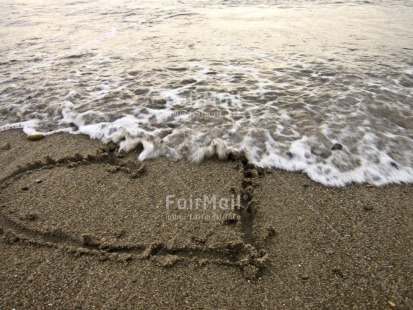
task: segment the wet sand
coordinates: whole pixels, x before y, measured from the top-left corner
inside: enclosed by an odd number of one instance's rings
[[[367,185],[353,185],[343,188],[328,188],[312,181],[306,175],[278,170],[267,171],[250,166],[242,156],[233,156],[226,161],[219,161],[213,158],[199,165],[158,159],[144,162],[137,161],[137,150],[128,154],[118,153],[116,145],[105,145],[84,136],[57,134],[35,142],[28,141],[22,131],[0,131],[0,157],[1,175],[0,208],[1,238],[0,265],[1,309],[53,308],[58,309],[84,308],[187,309],[404,309],[413,308],[413,187],[409,185],[394,185],[378,188]],[[196,200],[205,198],[222,203],[217,207],[195,208]]]

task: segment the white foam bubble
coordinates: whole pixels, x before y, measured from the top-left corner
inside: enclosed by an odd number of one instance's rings
[[[329,186],[343,186],[352,182],[360,183],[367,182],[377,185],[402,182],[413,183],[412,135],[407,126],[395,124],[400,119],[411,117],[411,92],[402,82],[401,73],[411,74],[410,69],[400,68],[396,73],[373,77],[359,72],[347,72],[342,68],[316,63],[316,68],[302,61],[285,61],[281,65],[279,59],[271,59],[271,67],[233,64],[224,61],[213,64],[192,61],[182,70],[174,71],[169,82],[166,70],[160,70],[161,78],[151,71],[145,73],[156,81],[145,84],[139,77],[123,78],[126,74],[106,79],[97,75],[86,81],[92,85],[82,92],[72,84],[83,76],[77,69],[61,88],[68,87],[47,101],[47,107],[42,110],[36,107],[41,101],[18,102],[6,107],[14,117],[10,124],[0,127],[0,131],[12,128],[21,128],[28,134],[39,132],[47,134],[62,131],[78,134],[84,134],[104,142],[112,141],[119,144],[121,150],[130,151],[141,146],[140,160],[164,156],[173,160],[184,159],[193,162],[198,162],[215,155],[224,160],[232,152],[244,152],[250,161],[260,167],[284,169],[290,171],[302,171],[316,181]],[[109,64],[113,61],[104,55],[96,55],[86,64],[99,66]],[[135,88],[143,88],[144,95],[126,99],[119,99],[124,89],[127,94],[134,93]],[[19,84],[9,83],[10,99],[19,88]],[[153,105],[152,96],[162,97],[167,103]],[[199,97],[188,98],[188,91],[197,90]],[[349,75],[358,77],[352,85],[346,82]],[[335,143],[342,144],[342,150],[330,150]],[[178,82],[189,78],[195,81],[185,85]],[[388,111],[396,113],[394,118],[384,116]],[[264,62],[269,55],[256,55]],[[47,88],[43,94],[56,89]],[[240,86],[243,91],[233,93]],[[326,72],[337,72],[327,76]]]

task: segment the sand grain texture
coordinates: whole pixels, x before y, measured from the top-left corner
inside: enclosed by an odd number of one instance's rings
[[[412,308],[413,226],[413,191],[411,185],[396,185],[379,188],[360,185],[343,188],[327,188],[310,180],[306,175],[275,170],[266,171],[244,164],[240,160],[219,161],[212,159],[200,165],[158,159],[142,163],[136,160],[136,153],[119,155],[115,146],[106,146],[82,136],[57,134],[36,142],[28,141],[20,131],[0,132],[1,144],[10,144],[10,148],[0,151],[1,176],[3,180],[0,196],[1,227],[0,308],[108,308],[131,307],[141,309],[321,309],[386,309],[395,304],[398,309]],[[213,195],[225,198],[241,195],[240,208],[236,210],[178,210],[176,204],[166,209],[167,195],[185,198]],[[203,215],[203,220],[172,220],[175,215]],[[225,220],[224,216],[229,214],[239,216],[239,220]],[[206,215],[221,216],[221,220],[205,220]]]

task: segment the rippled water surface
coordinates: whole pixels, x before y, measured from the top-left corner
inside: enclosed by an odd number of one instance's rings
[[[104,141],[116,141],[127,151],[142,143],[144,149],[139,159],[167,156],[172,159],[186,159],[196,162],[215,154],[224,158],[231,152],[245,151],[250,160],[260,166],[304,171],[313,179],[327,185],[339,186],[351,182],[369,182],[377,185],[402,182],[413,183],[413,5],[411,1],[234,1],[167,1],[0,1],[0,130],[15,127],[23,128],[28,133],[65,131],[85,134]],[[342,144],[342,150],[331,150],[335,143]]]

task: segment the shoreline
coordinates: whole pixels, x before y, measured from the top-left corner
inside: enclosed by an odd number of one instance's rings
[[[413,185],[405,184],[374,187],[364,184],[354,184],[343,187],[329,187],[312,181],[306,174],[275,169],[271,170],[259,169],[240,159],[223,161],[211,159],[199,164],[161,158],[140,162],[135,151],[127,154],[117,153],[115,144],[106,145],[82,135],[58,134],[47,136],[39,141],[28,141],[20,130],[0,131],[1,144],[11,146],[0,151],[2,188],[0,192],[1,212],[1,276],[2,308],[42,307],[49,304],[61,308],[113,306],[117,305],[150,308],[222,308],[226,309],[269,308],[390,308],[405,309],[413,307],[412,283],[413,239]],[[227,201],[229,208],[212,208],[214,195],[218,201]],[[210,203],[196,209],[193,202],[205,196]],[[172,204],[168,204],[168,196],[175,197]],[[168,221],[168,216],[181,216]]]

